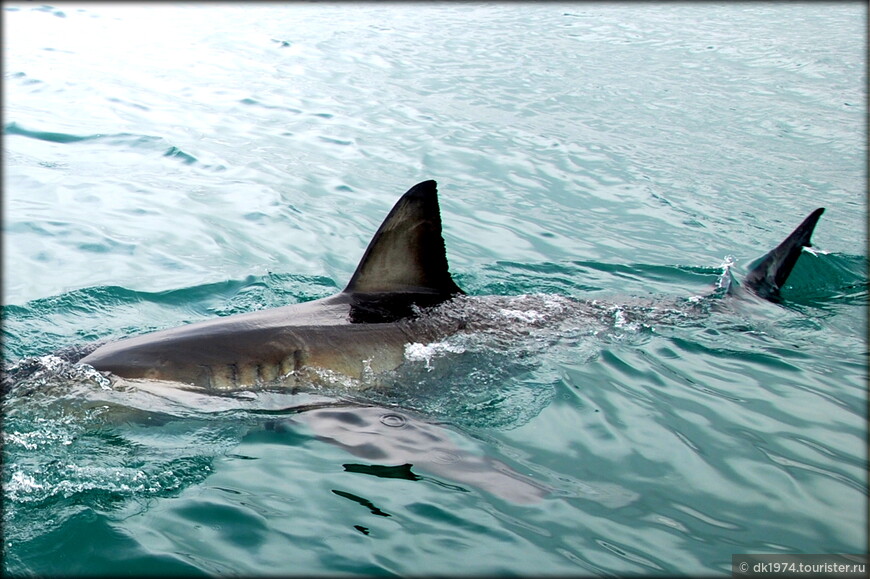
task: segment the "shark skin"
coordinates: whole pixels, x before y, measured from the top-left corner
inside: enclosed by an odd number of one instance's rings
[[[417,315],[418,309],[433,306],[464,293],[453,281],[448,269],[435,181],[425,181],[411,188],[398,201],[372,239],[347,287],[340,293],[319,300],[196,323],[106,343],[79,361],[121,378],[167,381],[213,390],[243,389],[271,383],[309,368],[319,368],[358,379],[367,372],[380,373],[398,367],[403,361],[405,343],[437,341],[456,331],[456,323],[434,324]]]
[[[120,378],[178,383],[211,391],[226,391],[280,383],[286,386],[310,369],[320,369],[357,379],[395,369],[403,363],[406,344],[436,342],[464,328],[461,320],[436,320],[420,311],[464,294],[450,275],[443,236],[436,182],[431,180],[416,184],[400,198],[373,237],[347,287],[335,295],[315,301],[209,320],[104,344],[79,361]],[[811,235],[824,208],[814,210],[782,243],[755,263],[744,280],[746,290],[768,301],[780,301],[779,292],[805,246],[809,248]]]

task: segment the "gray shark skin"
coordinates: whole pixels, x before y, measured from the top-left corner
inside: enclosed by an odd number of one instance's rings
[[[420,311],[464,294],[450,276],[443,237],[436,182],[431,180],[416,184],[401,197],[373,237],[347,287],[342,292],[320,300],[200,322],[104,344],[79,361],[121,378],[165,381],[216,391],[250,388],[280,382],[285,386],[310,369],[320,369],[357,379],[395,369],[403,363],[406,344],[435,342],[463,329],[461,320],[437,320]],[[778,301],[779,292],[804,247],[809,247],[811,234],[824,209],[816,209],[788,238],[758,262],[745,278],[746,289],[766,300]]]
[[[405,343],[438,340],[456,331],[455,324],[436,325],[416,315],[418,308],[434,306],[464,292],[454,283],[448,269],[435,181],[425,181],[411,188],[397,202],[372,239],[347,287],[340,293],[320,300],[200,322],[105,344],[79,361],[122,378],[172,381],[213,390],[244,388],[272,382],[307,368],[320,368],[358,379],[366,372],[380,373],[398,367],[403,361]]]

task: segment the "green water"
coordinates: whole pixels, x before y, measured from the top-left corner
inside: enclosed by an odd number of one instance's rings
[[[10,575],[104,574],[701,575],[730,573],[731,553],[864,553],[867,541],[867,415],[866,6],[859,4],[473,4],[39,5],[6,3],[4,9],[3,359],[12,377],[3,386],[3,566]],[[398,197],[416,181],[438,180],[446,244],[454,279],[470,294],[469,310],[497,321],[490,331],[431,345],[402,368],[389,391],[355,393],[338,384],[297,394],[265,392],[220,397],[174,392],[114,390],[87,369],[50,356],[88,343],[331,295],[345,286],[374,230]],[[731,298],[713,290],[732,256],[737,276],[819,205],[827,209],[778,304]],[[369,446],[353,449],[323,432],[352,424],[326,421],[308,407],[346,399],[383,408],[382,426],[399,416],[405,428],[370,432]],[[429,432],[397,450],[399,433]]]

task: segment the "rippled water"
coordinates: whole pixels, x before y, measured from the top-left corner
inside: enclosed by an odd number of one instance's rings
[[[859,4],[670,4],[148,5],[8,4],[4,4],[3,409],[4,572],[15,574],[530,574],[729,574],[732,552],[863,552],[867,539],[866,6]],[[470,297],[440,313],[486,319],[485,329],[410,347],[389,388],[359,392],[341,381],[304,392],[252,392],[220,397],[162,388],[115,388],[104,377],[70,361],[86,344],[194,321],[314,299],[340,291],[391,204],[411,185],[428,178],[438,179],[450,268]],[[713,289],[731,259],[738,275],[819,205],[828,208],[778,304],[735,299]]]

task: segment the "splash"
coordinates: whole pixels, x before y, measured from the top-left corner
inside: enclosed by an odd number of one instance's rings
[[[727,255],[719,267],[722,268],[722,272],[717,279],[715,287],[724,292],[730,291],[737,283],[733,275],[732,269],[737,260],[731,255]]]
[[[12,394],[11,390],[32,389],[48,390],[53,386],[75,383],[91,383],[104,390],[112,390],[111,380],[90,366],[75,363],[56,355],[45,355],[45,356],[25,358],[10,367],[3,370],[2,374],[2,391],[6,394]]]
[[[426,370],[431,372],[433,369],[433,360],[437,357],[447,354],[460,354],[464,352],[465,348],[458,344],[454,344],[447,341],[441,341],[427,344],[417,343],[410,343],[405,345],[404,355],[406,360],[413,362],[423,362]]]

